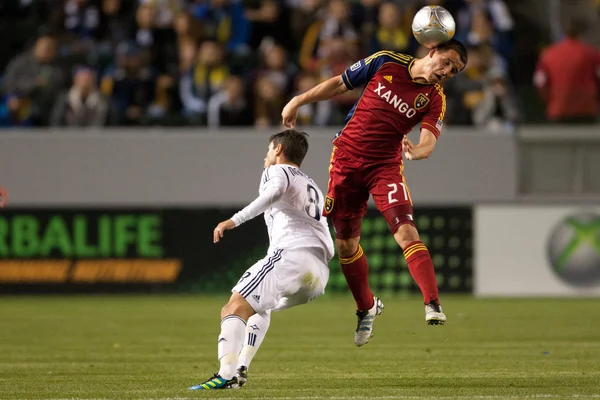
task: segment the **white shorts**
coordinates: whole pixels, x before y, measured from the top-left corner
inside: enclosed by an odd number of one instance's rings
[[[306,303],[323,294],[329,277],[329,270],[324,251],[317,249],[303,248],[301,249],[277,249],[270,251],[266,257],[260,260],[248,269],[232,290],[240,293],[258,314],[280,310]]]

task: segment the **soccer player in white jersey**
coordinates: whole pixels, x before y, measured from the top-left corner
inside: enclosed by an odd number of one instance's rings
[[[247,270],[232,290],[232,295],[221,311],[221,330],[218,340],[218,357],[220,364],[219,372],[201,384],[190,387],[191,390],[232,389],[246,384],[248,367],[265,336],[270,323],[270,312],[284,309],[309,302],[324,293],[329,275],[328,263],[335,252],[327,221],[322,215],[324,196],[314,181],[299,169],[308,149],[307,134],[293,130],[286,130],[270,137],[268,151],[264,161],[264,168],[259,189],[259,197],[231,218],[218,224],[213,233],[215,244],[223,238],[224,231],[235,228],[247,221],[263,213],[268,230],[270,245],[266,256]]]

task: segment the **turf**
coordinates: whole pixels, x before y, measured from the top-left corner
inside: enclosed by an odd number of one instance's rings
[[[207,378],[217,370],[216,343],[219,326],[219,314],[224,298],[191,296],[96,296],[88,297],[0,297],[0,399],[177,399],[239,398],[324,399],[376,398],[403,399],[600,398],[600,300],[584,299],[489,300],[446,296],[444,306],[450,321],[444,326],[429,327],[424,324],[422,304],[418,298],[385,298],[385,313],[376,320],[376,335],[368,345],[357,349],[352,343],[355,320],[352,301],[349,296],[320,298],[311,304],[274,314],[269,334],[250,369],[248,385],[240,390],[189,392],[186,388]]]

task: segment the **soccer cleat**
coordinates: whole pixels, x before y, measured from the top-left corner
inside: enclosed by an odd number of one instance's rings
[[[223,378],[218,374],[214,374],[212,378],[209,379],[203,383],[195,385],[190,387],[189,390],[204,390],[227,389],[234,389],[240,387],[237,376],[235,376],[231,379],[227,380]]]
[[[248,370],[246,366],[240,366],[237,370],[237,376],[239,387],[241,387],[245,385],[247,381],[248,374]]]
[[[434,303],[429,303],[425,305],[425,320],[428,325],[443,325],[446,321],[446,317],[442,310],[441,306]]]
[[[357,311],[356,314],[358,318],[357,328],[356,328],[354,340],[355,345],[359,347],[364,345],[368,343],[370,338],[373,336],[373,323],[375,318],[382,313],[384,306],[380,299],[374,296],[374,304],[372,308],[368,310],[361,311]]]

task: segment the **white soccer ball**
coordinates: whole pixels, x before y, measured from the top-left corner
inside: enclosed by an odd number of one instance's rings
[[[454,36],[456,26],[454,18],[448,10],[440,6],[425,6],[416,13],[413,19],[412,26],[413,35],[419,43],[426,47],[431,48],[448,41]]]

